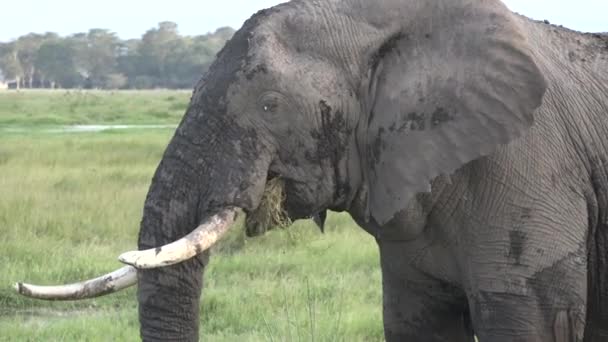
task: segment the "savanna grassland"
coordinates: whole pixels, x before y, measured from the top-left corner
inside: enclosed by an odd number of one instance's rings
[[[192,91],[172,91],[160,90],[138,91],[92,91],[70,90],[28,90],[26,91],[0,91],[0,126],[14,126],[36,128],[58,125],[113,124],[178,124],[186,109]]]
[[[0,287],[0,341],[129,341],[138,339],[137,303],[134,289],[106,297],[70,303],[37,301],[18,297],[11,287],[15,281],[49,284],[70,282],[96,276],[121,266],[115,259],[120,253],[135,247],[144,198],[153,172],[174,128],[110,130],[98,133],[60,133],[47,129],[61,125],[84,124],[119,124],[176,125],[185,110],[190,93],[177,91],[107,92],[28,91],[24,92],[0,92]],[[201,339],[212,341],[382,341],[381,304],[381,288],[377,249],[372,238],[355,226],[346,214],[330,215],[324,236],[308,221],[298,222],[289,229],[273,231],[260,238],[245,239],[243,229],[238,227],[217,247],[205,276],[205,288],[201,305]]]

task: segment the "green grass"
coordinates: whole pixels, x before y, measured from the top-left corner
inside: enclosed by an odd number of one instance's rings
[[[69,282],[92,277],[122,266],[115,260],[119,254],[136,246],[136,240],[143,202],[152,174],[172,133],[172,129],[155,129],[69,134],[27,133],[0,134],[0,311],[0,341],[125,341],[138,339],[137,304],[133,288],[108,297],[69,303],[36,301],[23,298],[14,293],[12,285],[16,280],[45,284]],[[273,231],[257,239],[245,239],[243,229],[239,227],[217,248],[205,277],[205,289],[201,306],[201,337],[206,341],[379,341],[383,339],[381,319],[381,288],[377,249],[372,238],[355,226],[347,215],[335,214],[329,217],[324,236],[308,221],[298,222],[288,230]],[[41,92],[39,98],[28,92],[36,104],[19,104],[31,108],[61,107],[62,92]],[[131,106],[137,107],[137,102],[165,103],[171,92],[140,92]],[[7,122],[3,109],[13,106],[14,96],[0,93],[0,122]],[[85,123],[86,113],[75,113],[73,117],[58,117],[53,124]],[[45,113],[33,113],[27,120],[13,122],[18,125],[46,124]],[[134,123],[160,123],[147,116],[125,114]],[[118,99],[128,99],[132,92],[124,92],[106,96]],[[175,124],[183,113],[177,117],[164,123]]]
[[[94,91],[72,90],[26,90],[24,91],[0,91],[0,126],[44,126],[86,124],[170,124],[177,123],[184,113],[191,95],[191,91],[170,91],[166,90],[150,91]]]

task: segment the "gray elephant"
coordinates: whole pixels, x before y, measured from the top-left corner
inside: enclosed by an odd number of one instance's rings
[[[194,91],[189,108],[159,164],[146,200],[137,250],[120,258],[131,265],[114,274],[71,288],[42,288],[19,283],[19,292],[36,297],[98,295],[130,285],[137,273],[141,335],[144,340],[198,340],[202,274],[208,259],[207,249],[230,227],[237,207],[250,214],[260,205],[266,185],[273,179],[284,180],[284,209],[292,220],[314,216],[321,225],[326,210],[346,211],[378,241],[383,279],[385,337],[389,341],[474,341],[474,334],[482,341],[608,341],[608,36],[584,34],[534,21],[510,12],[499,0],[295,0],[255,14],[226,45]]]

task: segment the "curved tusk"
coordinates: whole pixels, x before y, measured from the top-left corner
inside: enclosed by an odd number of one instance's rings
[[[100,277],[82,282],[59,286],[40,286],[23,283],[16,283],[14,287],[18,293],[24,296],[32,298],[48,300],[77,300],[97,297],[120,291],[137,283],[137,270],[130,266],[125,266],[115,271],[107,274]]]
[[[208,219],[188,235],[172,243],[159,247],[141,251],[135,251],[127,252],[119,256],[119,260],[124,263],[135,267],[138,269],[146,269],[155,268],[173,265],[188,260],[213,246],[229,229],[236,219],[237,213],[236,209],[226,209]]]

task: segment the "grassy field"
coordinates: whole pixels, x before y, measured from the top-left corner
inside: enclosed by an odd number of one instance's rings
[[[107,131],[100,133],[51,134],[33,130],[29,132],[12,133],[0,132],[0,264],[0,341],[130,341],[139,338],[135,294],[133,289],[112,296],[71,303],[33,301],[17,296],[12,289],[12,283],[22,280],[37,283],[62,283],[92,277],[121,266],[115,259],[118,254],[134,247],[144,198],[151,176],[173,129]],[[356,227],[347,215],[330,215],[324,236],[308,222],[299,222],[286,231],[274,231],[257,239],[245,239],[243,229],[237,229],[216,249],[207,273],[201,311],[202,339],[213,341],[382,341],[380,276],[377,250],[372,238]],[[0,126],[9,124],[35,128],[42,125],[125,123],[152,124],[176,124],[183,112],[189,96],[186,92],[159,92],[96,92],[65,95],[66,92],[40,92],[0,93]],[[78,97],[94,97],[96,101],[76,101]],[[63,112],[77,102],[74,112]],[[23,109],[23,114],[9,108]]]
[[[35,127],[55,125],[96,124],[176,124],[183,115],[192,91],[120,91],[42,90],[28,90],[26,91],[0,91],[0,125],[14,125],[30,127]]]

